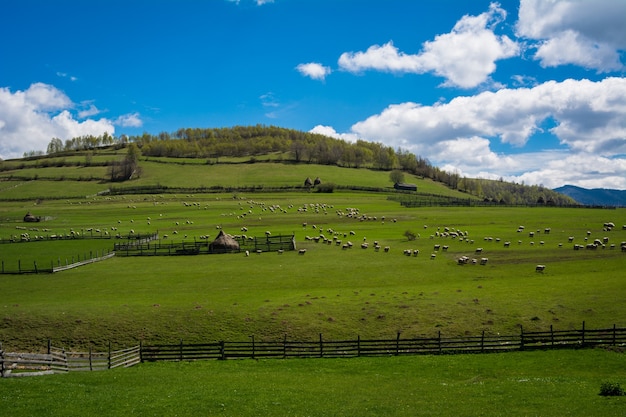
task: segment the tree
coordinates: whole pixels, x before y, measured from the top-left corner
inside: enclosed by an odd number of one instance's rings
[[[62,140],[58,138],[53,138],[50,142],[47,148],[47,154],[52,154],[57,153],[63,151],[63,147],[64,147]]]
[[[405,179],[405,177],[404,173],[400,170],[392,170],[389,175],[390,180],[395,184],[398,183],[403,183]]]
[[[139,149],[135,143],[130,143],[127,148],[127,153],[123,161],[119,162],[113,162],[109,169],[111,181],[124,181],[132,179],[135,175],[137,178],[140,174],[140,170],[138,162],[140,153]]]

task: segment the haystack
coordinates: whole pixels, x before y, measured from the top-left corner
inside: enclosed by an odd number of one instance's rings
[[[23,221],[26,222],[38,222],[42,219],[40,217],[36,217],[29,212],[24,216]]]
[[[219,252],[238,251],[240,248],[239,243],[230,235],[223,232],[221,229],[215,240],[211,244],[212,251]]]

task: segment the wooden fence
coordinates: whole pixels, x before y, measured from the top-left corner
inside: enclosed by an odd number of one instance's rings
[[[0,344],[0,373],[2,377],[12,377],[35,376],[74,371],[94,371],[110,369],[121,367],[129,367],[140,363],[141,354],[139,346],[114,351],[102,352],[95,352],[91,350],[84,352],[75,352],[52,346],[48,344],[48,353],[44,354],[36,353],[22,353],[4,352]]]
[[[455,338],[442,337],[441,333],[432,338],[402,338],[399,332],[394,339],[362,339],[358,337],[352,340],[325,340],[321,334],[315,341],[292,341],[285,338],[281,341],[260,341],[252,337],[245,341],[233,342],[185,343],[141,345],[125,349],[105,352],[71,352],[49,345],[47,354],[15,353],[4,352],[0,343],[0,369],[2,377],[30,376],[75,371],[93,371],[132,366],[141,362],[246,359],[335,358],[416,355],[491,353],[529,350],[574,349],[602,346],[626,347],[626,328],[585,329],[584,321],[581,329],[556,331],[552,327],[547,331],[525,332],[522,328],[519,335],[503,336],[488,336],[483,332],[479,336]]]
[[[395,339],[363,339],[359,337],[354,340],[326,340],[320,335],[318,340],[310,341],[291,341],[286,338],[281,341],[258,341],[252,336],[249,341],[231,342],[222,341],[210,343],[186,344],[181,340],[178,344],[141,345],[141,361],[183,361],[217,359],[260,358],[280,358],[343,357],[417,355],[422,354],[448,354],[489,353],[541,349],[580,348],[598,346],[626,346],[626,328],[585,329],[584,322],[581,330],[554,331],[552,326],[549,331],[533,332],[524,332],[522,328],[519,335],[505,336],[488,336],[483,332],[480,336],[457,338],[443,338],[440,333],[435,338],[419,338],[403,339],[399,333]]]
[[[248,251],[252,253],[290,251],[295,249],[295,235],[281,235],[271,236],[255,237],[233,236],[239,245],[239,249],[230,249],[214,248],[211,243],[206,240],[184,242],[169,242],[162,240],[155,242],[136,243],[128,244],[127,242],[114,244],[114,250],[118,256],[165,256],[188,255],[211,254],[230,252],[243,252]]]

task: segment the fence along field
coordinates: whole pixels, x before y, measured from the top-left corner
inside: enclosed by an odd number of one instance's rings
[[[0,343],[0,370],[1,376],[6,378],[11,377],[37,376],[74,371],[94,371],[134,366],[140,362],[140,346],[136,346],[113,351],[109,348],[109,352],[95,352],[91,350],[84,352],[65,351],[65,349],[53,346],[49,343],[46,353],[22,353],[4,352]]]
[[[292,341],[285,338],[281,341],[257,341],[253,336],[247,341],[218,342],[185,344],[182,340],[176,344],[140,345],[115,351],[101,352],[68,352],[49,343],[46,354],[3,352],[0,344],[0,368],[2,377],[35,376],[73,371],[94,371],[133,366],[141,362],[246,359],[332,358],[347,358],[372,356],[426,355],[449,354],[496,353],[525,350],[572,349],[606,346],[626,347],[626,328],[618,328],[615,324],[612,328],[598,329],[586,329],[584,321],[580,330],[555,331],[551,326],[550,331],[526,332],[521,328],[519,335],[501,336],[486,336],[484,330],[480,336],[460,338],[447,338],[438,333],[437,337],[402,339],[400,332],[395,339],[376,339],[324,340],[321,333],[317,341]]]

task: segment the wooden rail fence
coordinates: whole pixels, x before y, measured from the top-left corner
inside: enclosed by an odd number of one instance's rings
[[[394,356],[401,355],[487,353],[540,349],[562,349],[583,348],[597,346],[615,346],[626,347],[626,328],[586,329],[584,323],[581,330],[556,331],[551,327],[549,331],[533,332],[524,332],[522,328],[519,335],[499,336],[487,336],[483,331],[480,336],[457,338],[443,338],[440,333],[435,338],[419,338],[403,339],[399,333],[395,339],[363,339],[359,337],[354,340],[326,340],[320,335],[318,340],[310,341],[291,341],[286,338],[281,341],[258,341],[252,336],[249,341],[229,342],[223,341],[208,343],[187,344],[182,341],[172,344],[141,345],[141,361],[185,361],[215,359],[262,358],[297,358],[326,357]]]
[[[0,373],[2,377],[14,377],[35,376],[76,371],[94,371],[110,369],[121,367],[129,367],[140,363],[141,354],[139,346],[114,351],[102,352],[95,352],[91,350],[84,352],[65,351],[65,349],[52,346],[48,344],[48,353],[44,354],[36,353],[22,353],[4,352],[0,344]]]
[[[185,343],[144,345],[113,351],[109,348],[108,352],[71,352],[52,346],[49,342],[47,354],[17,353],[4,352],[0,343],[0,369],[2,377],[28,376],[77,371],[93,371],[132,366],[141,362],[244,359],[339,358],[384,356],[489,353],[531,350],[574,349],[601,346],[611,346],[626,348],[626,328],[586,329],[584,321],[581,329],[555,331],[551,325],[550,330],[526,332],[522,328],[519,335],[499,336],[489,336],[483,332],[479,336],[456,338],[447,338],[438,333],[437,337],[427,338],[402,338],[399,332],[394,339],[362,339],[358,337],[352,340],[325,340],[321,334],[316,340],[304,341],[292,341],[285,338],[281,341],[260,341],[252,337],[245,341],[223,341],[204,343]]]

